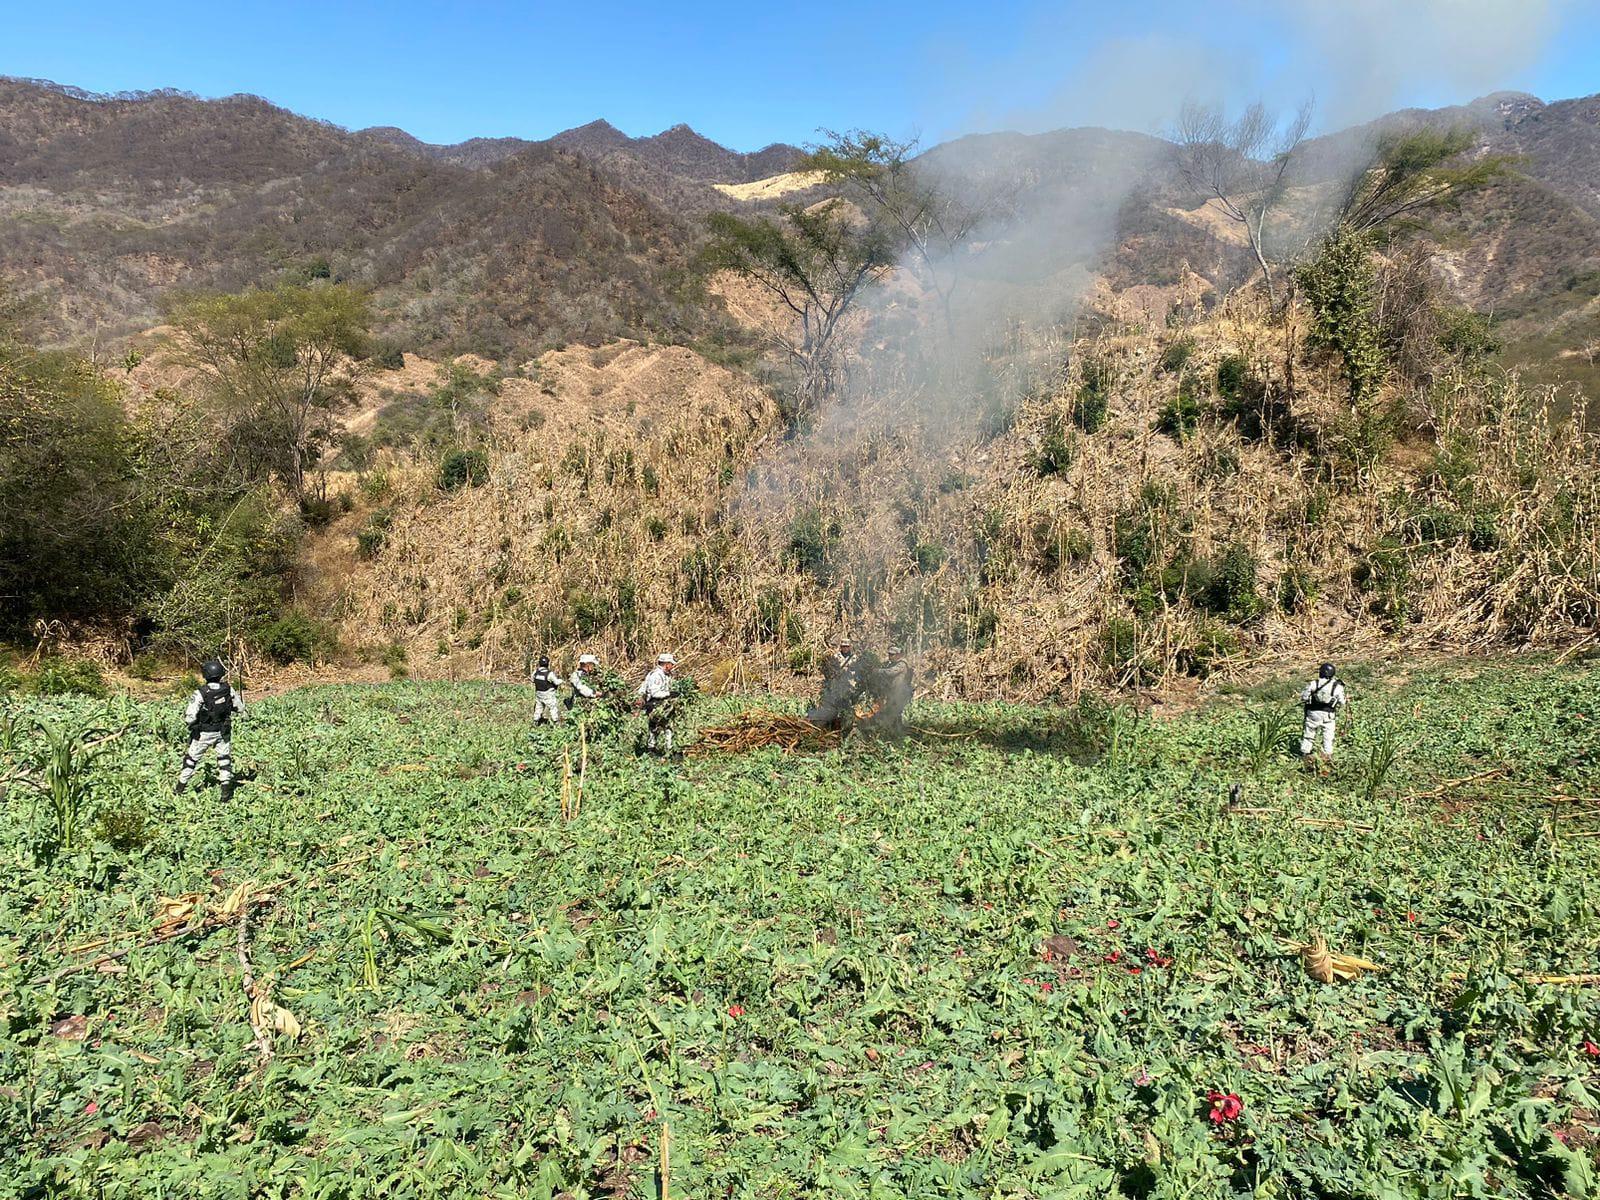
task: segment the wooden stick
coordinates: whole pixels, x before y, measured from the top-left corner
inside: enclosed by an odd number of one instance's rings
[[[661,1129],[659,1166],[660,1182],[660,1194],[661,1200],[669,1200],[670,1194],[670,1126],[663,1120]]]

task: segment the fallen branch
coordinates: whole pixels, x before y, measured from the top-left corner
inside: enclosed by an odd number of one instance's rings
[[[1463,785],[1476,782],[1504,774],[1510,770],[1509,766],[1502,765],[1470,776],[1446,781],[1432,789],[1408,795],[1403,799],[1402,803],[1435,798],[1450,790]]]

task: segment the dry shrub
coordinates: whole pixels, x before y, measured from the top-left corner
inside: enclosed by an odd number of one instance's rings
[[[1101,331],[1090,344],[1045,337],[930,413],[886,374],[802,437],[778,437],[776,409],[742,379],[683,350],[628,346],[615,355],[546,355],[539,377],[555,393],[546,424],[518,423],[516,390],[491,442],[490,482],[443,498],[424,476],[388,502],[396,516],[374,561],[352,565],[343,607],[347,641],[409,641],[418,674],[513,673],[542,648],[566,655],[593,648],[617,663],[668,647],[701,668],[737,659],[740,685],[794,690],[839,633],[875,647],[899,639],[915,657],[924,693],[1026,699],[1103,685],[1158,686],[1268,655],[1324,656],[1387,647],[1564,643],[1600,625],[1597,445],[1578,417],[1558,418],[1551,397],[1478,371],[1447,373],[1421,389],[1378,397],[1419,414],[1396,449],[1362,459],[1347,451],[1353,413],[1336,376],[1301,355],[1295,315],[1281,323],[1233,300],[1187,328],[1184,371],[1163,370],[1164,339],[1141,331]],[[1087,370],[1116,383],[1093,433],[1070,421]],[[1157,430],[1160,410],[1200,380],[1200,418],[1180,441]],[[1040,448],[1072,426],[1072,461],[1040,471]]]

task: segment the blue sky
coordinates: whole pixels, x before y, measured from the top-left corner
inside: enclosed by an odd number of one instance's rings
[[[0,0],[0,73],[48,78],[98,91],[176,86],[210,96],[251,91],[300,112],[351,127],[395,124],[431,142],[499,135],[541,137],[603,115],[630,134],[650,134],[681,120],[736,149],[814,138],[819,128],[867,127],[932,140],[974,130],[1100,124],[1157,131],[1186,96],[1237,103],[1260,96],[1284,105],[1314,93],[1324,128],[1405,105],[1450,103],[1500,88],[1525,89],[1550,99],[1600,92],[1600,0],[1239,0],[1047,3],[1036,0],[741,3],[719,0],[698,5],[392,2],[388,3],[137,3],[88,0],[51,4]]]

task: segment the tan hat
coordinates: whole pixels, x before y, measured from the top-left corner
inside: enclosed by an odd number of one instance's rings
[[[657,662],[658,665],[675,665],[676,661],[673,655],[669,652],[665,652],[658,655]]]
[[[596,665],[598,661],[594,654],[581,654],[578,660],[579,665]]]

